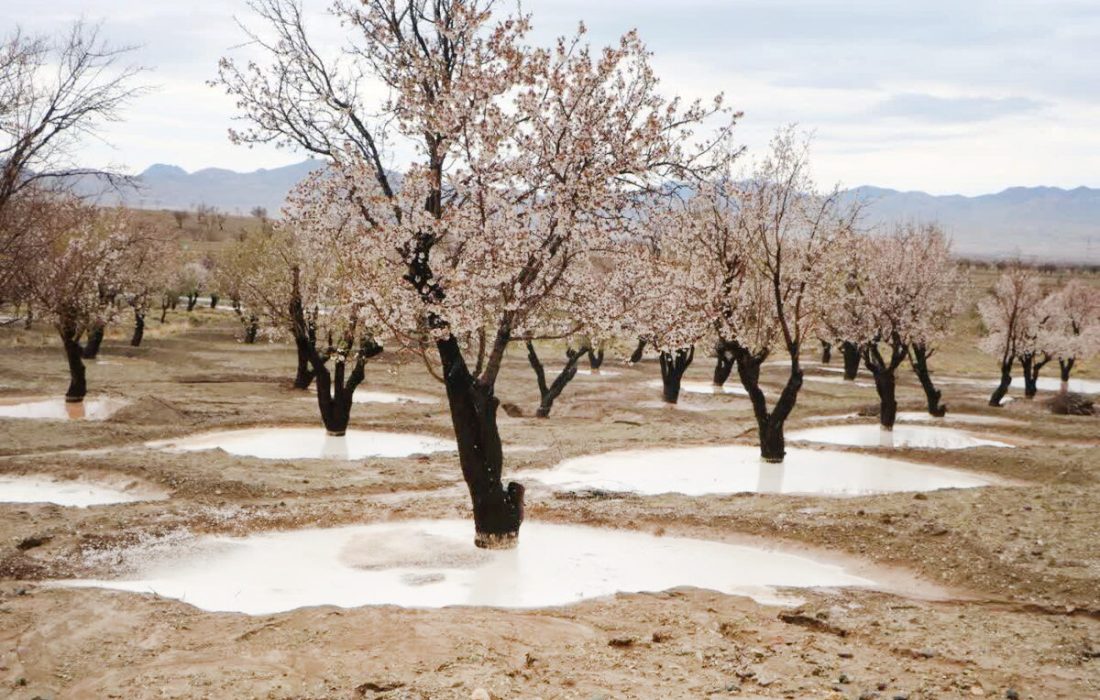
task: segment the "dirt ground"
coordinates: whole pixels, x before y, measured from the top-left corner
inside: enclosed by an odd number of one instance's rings
[[[951,411],[1005,415],[1020,424],[970,428],[1016,444],[1018,449],[896,450],[899,457],[1003,477],[1011,486],[852,498],[741,494],[692,498],[528,489],[528,518],[724,540],[758,539],[769,546],[860,562],[898,583],[891,591],[841,590],[797,591],[806,602],[798,608],[770,607],[697,588],[618,596],[547,610],[314,608],[263,616],[207,613],[177,601],[115,591],[49,588],[49,578],[122,576],[119,552],[207,533],[225,534],[427,517],[470,517],[455,454],[348,462],[237,458],[220,451],[173,453],[144,448],[143,442],[230,427],[319,424],[314,401],[289,387],[294,355],[284,344],[240,345],[231,314],[200,309],[151,326],[142,348],[129,348],[124,327],[108,337],[99,362],[88,366],[90,392],[132,402],[108,421],[0,421],[0,474],[47,474],[141,484],[170,493],[169,500],[82,508],[0,503],[0,698],[543,698],[1100,698],[1100,419],[1051,415],[1041,401],[1017,400],[998,412],[986,407],[983,386],[944,385]],[[509,469],[548,468],[565,458],[628,447],[752,443],[753,421],[745,398],[688,394],[683,411],[659,407],[655,361],[628,368],[615,358],[604,365],[618,377],[577,377],[546,421],[531,417],[538,400],[534,377],[522,353],[508,357],[498,394],[524,414],[500,417]],[[67,379],[63,354],[47,329],[0,329],[0,397],[62,395]],[[357,404],[351,426],[451,436],[446,406]],[[875,403],[873,388],[807,381],[790,428],[818,425],[808,417],[850,413]],[[421,365],[384,355],[369,366],[365,389],[443,394]],[[992,378],[993,362],[977,353],[965,325],[937,360],[943,374]],[[921,410],[923,398],[911,376],[903,377],[902,410]],[[708,381],[712,362],[700,354],[688,378]],[[785,370],[771,365],[765,377],[774,386]]]

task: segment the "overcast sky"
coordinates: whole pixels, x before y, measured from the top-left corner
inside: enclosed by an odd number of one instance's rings
[[[524,0],[522,9],[533,14],[539,43],[587,22],[593,42],[610,42],[625,30],[636,27],[653,50],[665,91],[692,97],[725,92],[731,105],[745,112],[739,136],[752,152],[758,152],[779,125],[794,121],[816,133],[815,168],[821,182],[923,190],[934,193],[983,194],[1018,185],[1100,186],[1100,3],[1095,0],[932,0],[897,2],[875,0]],[[244,0],[3,0],[0,29],[6,34],[17,25],[35,32],[58,32],[79,16],[104,23],[104,32],[114,43],[139,45],[133,60],[151,68],[145,79],[156,88],[133,104],[125,122],[105,130],[106,143],[89,143],[80,160],[88,165],[121,164],[138,173],[152,163],[173,163],[190,170],[214,166],[244,171],[302,160],[298,153],[232,146],[225,137],[234,111],[231,99],[204,83],[215,76],[218,57],[234,52],[242,37],[232,17],[248,18]],[[340,36],[319,17],[318,28],[335,48]],[[321,12],[328,2],[306,0],[306,7]]]

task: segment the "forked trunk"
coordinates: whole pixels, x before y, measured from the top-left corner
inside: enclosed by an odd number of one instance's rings
[[[868,342],[863,347],[863,358],[866,367],[872,374],[880,401],[879,417],[881,427],[888,431],[893,429],[897,415],[896,386],[896,370],[908,355],[908,346],[895,335],[891,342],[883,343],[889,350],[888,356],[884,356],[880,348],[880,342]]]
[[[1013,359],[1011,358],[1001,364],[1001,378],[997,387],[993,392],[989,401],[989,406],[994,407],[1002,407],[1001,403],[1008,391],[1012,381],[1012,375]]]
[[[594,349],[590,346],[586,351],[590,369],[593,375],[598,374],[600,371],[605,358],[605,353],[603,348]]]
[[[105,330],[105,325],[97,323],[90,332],[88,341],[84,347],[82,355],[83,359],[94,359],[97,357],[103,341]]]
[[[857,378],[860,362],[860,351],[857,345],[847,341],[841,343],[841,348],[844,361],[844,378],[849,381],[853,381]]]
[[[566,365],[552,383],[548,385],[546,381],[545,370],[531,341],[526,341],[529,362],[535,373],[540,395],[540,404],[536,412],[536,417],[547,418],[551,411],[554,402],[577,373],[577,365],[584,351],[576,351],[570,348],[566,352]]]
[[[70,373],[70,384],[66,392],[65,398],[66,402],[75,403],[83,401],[87,391],[85,366],[83,362],[83,349],[78,341],[74,332],[62,330],[61,335]]]
[[[789,377],[773,409],[768,411],[766,398],[759,384],[760,369],[767,355],[755,355],[745,349],[735,345],[734,350],[737,370],[742,384],[749,396],[757,423],[762,461],[773,463],[781,463],[785,456],[785,439],[784,430],[785,422],[796,405],[797,395],[802,386],[803,376],[798,360],[797,351],[791,353],[791,364]]]
[[[926,397],[929,414],[935,417],[944,417],[947,412],[947,406],[941,403],[942,392],[935,387],[931,375],[928,360],[932,353],[924,344],[917,344],[912,347],[910,358],[910,363],[921,385]]]
[[[642,360],[647,342],[643,339],[639,338],[635,349],[629,359],[630,364],[636,364]]]
[[[727,343],[720,341],[715,345],[716,364],[713,376],[713,385],[717,388],[723,387],[732,372],[735,362],[733,353],[729,348]]]
[[[661,351],[660,356],[660,362],[663,388],[662,395],[664,402],[671,404],[678,403],[682,380],[684,374],[693,360],[694,354],[694,345],[686,349],[680,349],[673,352]]]
[[[215,294],[211,294],[210,299],[210,309],[216,309],[220,299],[219,295]]]
[[[194,293],[189,293],[187,296],[187,305],[186,310],[189,312],[193,311],[197,303],[198,295],[197,291]]]
[[[1045,355],[1041,357],[1035,354],[1028,353],[1021,356],[1020,360],[1024,375],[1025,387],[1025,398],[1032,399],[1037,395],[1037,383],[1041,369],[1049,362],[1050,357]]]
[[[142,343],[145,326],[145,316],[144,312],[139,312],[135,310],[134,319],[134,330],[129,344],[133,347],[139,347]]]
[[[470,374],[455,335],[437,342],[463,476],[471,497],[475,523],[475,545],[481,548],[510,548],[516,545],[519,531],[524,515],[524,487],[516,482],[510,482],[505,489],[502,483],[503,453],[496,418],[499,401],[494,395],[492,387],[481,384]]]
[[[347,363],[338,359],[333,362],[333,367],[331,372],[327,363],[328,356],[341,357],[330,350],[324,357],[315,348],[311,348],[310,361],[317,386],[317,395],[319,411],[327,432],[330,436],[342,436],[346,434],[353,402],[353,396],[356,389],[363,380],[367,361],[383,352],[381,347],[368,338],[362,341],[357,352],[352,355],[353,366],[350,373],[346,373]]]
[[[832,344],[828,342],[824,341],[820,341],[822,346],[821,363],[824,364],[830,364],[832,357]]]

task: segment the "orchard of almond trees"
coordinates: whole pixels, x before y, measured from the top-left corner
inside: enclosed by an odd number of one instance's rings
[[[158,91],[138,47],[112,41],[114,22],[75,21],[52,33],[12,27],[0,44],[0,655],[0,684],[11,697],[526,698],[777,698],[1090,697],[1100,692],[1100,578],[1096,394],[1100,393],[1100,278],[1087,265],[1042,265],[1024,257],[960,255],[954,239],[967,233],[930,216],[881,220],[874,200],[820,175],[836,152],[810,103],[795,123],[766,123],[767,140],[747,145],[762,123],[732,85],[702,97],[689,78],[663,71],[661,44],[624,24],[613,40],[584,24],[555,38],[553,12],[486,0],[338,0],[325,10],[297,0],[246,0],[202,90],[222,103],[234,153],[258,148],[312,159],[309,174],[284,188],[282,208],[154,205],[153,182],[114,165],[88,166],[87,149]]]

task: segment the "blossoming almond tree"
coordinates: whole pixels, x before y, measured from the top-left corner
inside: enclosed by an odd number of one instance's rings
[[[272,60],[267,68],[222,62],[222,80],[253,127],[236,135],[240,141],[289,143],[326,157],[345,180],[346,197],[332,197],[330,206],[356,215],[364,232],[356,259],[386,266],[392,286],[374,311],[399,337],[434,347],[440,361],[463,473],[473,505],[478,546],[513,546],[523,517],[523,486],[502,483],[503,456],[497,424],[495,386],[506,348],[554,293],[570,266],[629,222],[625,212],[637,190],[658,183],[684,164],[681,146],[696,125],[716,109],[661,99],[644,45],[632,34],[615,46],[593,53],[580,40],[562,40],[550,51],[530,50],[520,44],[529,22],[523,17],[493,21],[490,3],[473,0],[377,0],[356,4],[337,3],[334,10],[353,33],[344,64],[324,60],[310,42],[297,5],[281,0],[259,0],[253,4],[275,38],[257,38]],[[417,160],[398,177],[383,166],[385,146],[398,139],[416,150]],[[383,86],[391,96],[367,107],[357,86],[368,81]],[[485,338],[473,364],[459,338]],[[370,304],[375,291],[364,284],[363,304]]]
[[[1047,312],[1051,317],[1052,346],[1059,361],[1062,393],[1067,392],[1070,378],[1076,363],[1100,353],[1100,290],[1078,279],[1067,281],[1065,286],[1050,296],[1046,302]]]
[[[990,293],[979,302],[978,308],[985,330],[985,335],[979,343],[980,349],[997,358],[1001,374],[1000,381],[990,398],[989,403],[990,407],[1000,407],[1012,381],[1012,369],[1025,341],[1028,326],[1043,298],[1037,275],[1019,266],[1014,266],[1003,273]]]
[[[744,272],[731,284],[727,306],[723,313],[724,331],[732,340],[739,378],[749,395],[757,421],[762,459],[781,463],[785,454],[784,423],[794,408],[804,379],[799,357],[806,338],[814,338],[837,298],[842,276],[840,262],[847,252],[841,246],[854,226],[859,208],[840,206],[836,191],[823,195],[817,192],[809,173],[808,140],[799,136],[792,126],[781,130],[773,139],[770,150],[740,188],[737,210],[728,214],[734,217],[743,244]],[[760,382],[760,367],[776,349],[785,352],[790,359],[789,376],[771,408]]]
[[[113,319],[118,309],[113,300],[129,285],[135,271],[128,261],[137,246],[144,245],[146,237],[121,210],[99,210],[71,198],[55,198],[50,203],[51,210],[48,220],[28,234],[35,237],[34,246],[39,252],[26,276],[27,292],[41,315],[52,323],[61,339],[69,367],[70,383],[66,393],[66,402],[82,402],[87,392],[82,342],[97,328],[103,328]]]

